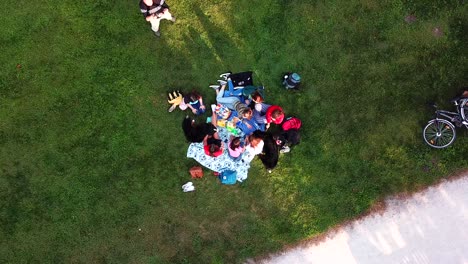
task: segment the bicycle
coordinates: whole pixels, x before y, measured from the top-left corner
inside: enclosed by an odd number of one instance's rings
[[[465,126],[468,130],[468,116],[465,115],[465,111],[468,115],[468,98],[457,98],[451,101],[456,106],[457,112],[453,112],[444,110],[438,110],[436,104],[433,105],[436,110],[436,117],[428,122],[423,131],[423,137],[425,141],[429,146],[440,149],[445,148],[451,145],[454,141],[456,137],[456,127],[461,127]]]

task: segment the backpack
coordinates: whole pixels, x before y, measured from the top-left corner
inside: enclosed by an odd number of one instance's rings
[[[291,129],[295,129],[297,130],[301,128],[302,123],[300,119],[295,117],[290,117],[285,120],[282,125],[282,129],[285,131],[287,131]]]
[[[286,73],[283,77],[283,86],[287,89],[298,89],[301,81],[301,78],[299,74],[295,73]]]
[[[222,184],[231,185],[235,184],[237,180],[237,172],[232,170],[225,170],[220,173],[219,178]]]

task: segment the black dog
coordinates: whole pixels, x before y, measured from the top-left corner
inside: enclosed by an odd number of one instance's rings
[[[258,155],[265,167],[269,172],[276,167],[278,162],[279,156],[279,147],[276,142],[273,135],[271,133],[267,132],[266,132],[263,139],[264,143],[264,145],[262,153]]]
[[[263,137],[264,145],[263,150],[259,157],[265,167],[269,172],[276,167],[279,159],[279,153],[282,148],[286,146],[292,146],[296,145],[300,143],[300,135],[298,129],[291,129],[287,131],[282,131],[278,134],[273,134],[269,132],[265,132]]]
[[[206,135],[212,135],[217,132],[217,131],[216,127],[212,124],[210,123],[206,123],[196,124],[194,120],[193,120],[188,116],[186,116],[183,121],[182,126],[183,131],[186,138],[189,142],[202,142]]]
[[[297,129],[291,129],[289,130],[280,132],[279,135],[274,136],[275,140],[276,138],[276,143],[282,148],[285,146],[291,146],[298,145],[300,142],[300,137],[299,130]]]

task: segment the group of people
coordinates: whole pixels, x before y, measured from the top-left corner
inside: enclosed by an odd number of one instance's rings
[[[209,168],[209,164],[203,164],[207,159],[211,162],[216,162],[218,157],[227,157],[234,162],[241,161],[248,164],[258,154],[266,168],[270,170],[274,168],[278,161],[279,152],[289,152],[289,146],[276,142],[282,142],[268,130],[272,124],[280,125],[279,130],[283,129],[286,119],[282,106],[267,104],[264,99],[264,88],[251,85],[243,86],[234,86],[233,81],[230,77],[230,73],[220,75],[225,79],[218,80],[218,84],[209,86],[216,92],[216,104],[211,105],[212,114],[207,119],[207,123],[197,124],[187,116],[183,125],[184,131],[188,140],[193,143],[202,143],[203,151],[205,158],[191,154],[198,161]],[[195,90],[182,97],[179,108],[183,110],[189,110],[196,115],[201,115],[205,113],[207,108],[200,93]],[[224,137],[219,136],[221,131]]]
[[[249,91],[252,93],[245,93],[246,87],[234,87],[231,79],[227,75],[225,80],[219,80],[219,85],[215,85],[209,86],[216,91],[216,99],[217,105],[212,105],[212,111],[211,122],[214,126],[232,128],[227,130],[231,132],[227,147],[227,153],[233,159],[240,159],[246,148],[256,155],[262,153],[264,145],[263,139],[265,131],[269,128],[271,123],[280,124],[284,121],[284,114],[283,109],[279,106],[266,104],[262,95],[263,87],[256,88]],[[214,153],[208,150],[221,149],[223,146],[218,137],[215,133],[213,136],[207,135],[204,144],[206,147],[205,151],[207,155],[215,156],[222,154],[222,150]],[[195,110],[197,113],[202,111]]]
[[[183,125],[184,132],[188,140],[195,143],[203,143],[203,151],[209,157],[218,157],[225,153],[234,161],[250,162],[253,157],[261,153],[264,149],[265,131],[269,129],[271,124],[281,124],[284,120],[284,112],[280,106],[267,104],[264,102],[263,87],[235,87],[228,73],[221,75],[225,80],[218,80],[219,84],[210,86],[215,90],[217,104],[211,105],[212,115],[208,124],[197,126],[193,120],[185,119]],[[160,37],[160,24],[162,20],[168,20],[175,22],[175,18],[171,13],[165,0],[140,0],[139,5],[145,20],[151,24],[151,28],[155,36]],[[179,91],[174,91],[169,97],[169,101],[172,105],[168,112],[173,111],[178,105],[181,110],[189,110],[195,115],[202,115],[207,111],[200,92],[193,91],[183,96]],[[224,127],[229,133],[229,137],[223,141],[218,134],[217,127]],[[283,148],[282,152],[287,152],[288,148]],[[246,151],[249,155],[243,155]]]

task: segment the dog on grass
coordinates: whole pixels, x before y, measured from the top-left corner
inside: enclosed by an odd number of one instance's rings
[[[262,162],[265,167],[269,172],[276,167],[278,162],[279,156],[279,147],[276,142],[275,138],[272,133],[268,132],[265,132],[263,140],[264,141],[264,145],[262,153],[258,155],[258,156]]]
[[[264,144],[263,150],[259,157],[266,169],[270,172],[276,167],[278,163],[280,150],[286,146],[291,147],[300,143],[300,136],[299,131],[295,129],[292,129],[287,131],[283,131],[274,134],[269,132],[265,132],[263,140]]]
[[[274,137],[276,139],[276,143],[280,146],[280,150],[282,147],[287,146],[291,147],[299,144],[300,142],[300,134],[298,129],[292,129],[285,131],[281,131],[279,134]]]

